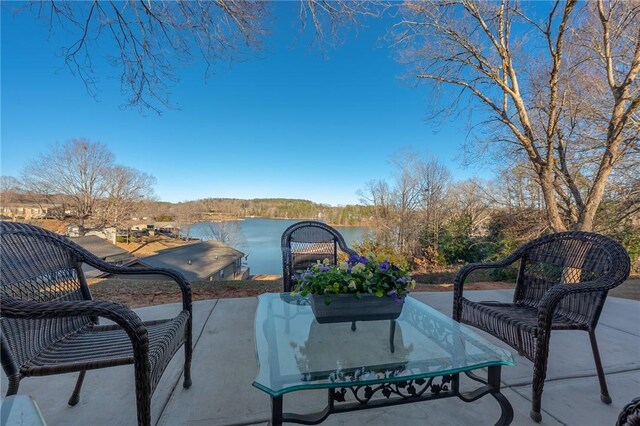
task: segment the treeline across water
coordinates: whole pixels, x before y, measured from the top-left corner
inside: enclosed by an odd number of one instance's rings
[[[276,198],[246,199],[222,198],[208,198],[199,200],[178,203],[148,202],[142,207],[141,215],[154,217],[158,220],[185,222],[192,222],[206,220],[227,220],[237,218],[253,217],[287,219],[310,219],[321,220],[333,225],[356,226],[370,226],[373,214],[373,207],[360,205],[332,206],[316,203],[308,200]]]

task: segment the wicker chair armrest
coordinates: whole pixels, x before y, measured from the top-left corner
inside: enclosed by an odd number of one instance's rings
[[[593,292],[600,291],[605,291],[613,287],[609,280],[601,279],[596,280],[570,284],[558,284],[549,289],[540,300],[538,307],[538,327],[540,331],[549,331],[550,329],[556,307],[561,300],[567,296],[572,294]]]
[[[518,258],[512,258],[510,257],[503,260],[497,262],[485,263],[474,263],[463,266],[457,273],[454,279],[454,284],[459,284],[457,285],[463,286],[466,279],[469,274],[475,270],[484,269],[494,269],[503,268],[508,266],[515,262]]]
[[[141,351],[148,354],[148,332],[142,321],[137,314],[125,306],[114,302],[90,300],[84,301],[58,301],[40,302],[17,299],[9,296],[2,296],[1,300],[2,310],[2,316],[7,318],[38,319],[85,316],[89,317],[94,316],[106,318],[118,324],[127,334],[130,338],[134,347],[134,352]]]
[[[183,309],[191,311],[192,300],[190,284],[180,272],[171,269],[159,268],[137,267],[124,267],[108,263],[97,257],[84,255],[82,261],[93,267],[105,272],[112,274],[125,275],[162,275],[170,278],[179,285],[182,294],[183,304]]]
[[[453,311],[453,317],[455,320],[459,320],[461,313],[461,301],[463,294],[463,288],[466,279],[471,272],[481,269],[495,269],[507,267],[520,258],[520,252],[515,252],[506,258],[497,262],[485,263],[474,263],[463,266],[457,273],[454,279]]]
[[[463,266],[457,273],[454,279],[454,290],[460,290],[460,296],[461,298],[463,286],[466,279],[470,273],[476,270],[483,269],[497,269],[506,267],[510,265],[520,258],[518,256],[513,255],[497,262],[485,263],[474,263]]]

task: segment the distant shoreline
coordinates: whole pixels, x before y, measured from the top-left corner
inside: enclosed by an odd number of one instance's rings
[[[343,224],[333,224],[322,220],[310,218],[303,218],[305,217],[297,218],[274,217],[254,216],[244,216],[242,217],[230,217],[226,218],[206,219],[202,219],[193,223],[212,222],[226,222],[243,221],[249,219],[256,219],[279,220],[309,221],[319,221],[325,223],[330,226],[338,228],[341,227],[355,227],[370,228],[373,226],[369,225],[359,224],[355,225]]]

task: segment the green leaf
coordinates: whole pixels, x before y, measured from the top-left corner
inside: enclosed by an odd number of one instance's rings
[[[361,299],[362,297],[362,295],[359,290],[357,293],[356,291],[356,297],[357,299]]]
[[[383,290],[379,289],[375,293],[377,297],[383,297],[384,295],[384,294]]]
[[[325,305],[329,305],[331,301],[331,299],[330,295],[326,294],[328,295],[325,295],[324,300]]]

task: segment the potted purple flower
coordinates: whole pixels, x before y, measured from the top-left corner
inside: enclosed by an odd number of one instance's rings
[[[328,260],[314,265],[295,278],[296,284],[292,295],[311,296],[311,305],[318,322],[336,322],[393,319],[400,315],[405,298],[415,285],[407,270],[398,267],[392,264],[385,255],[357,256],[353,255],[345,262],[334,266],[330,265]]]

